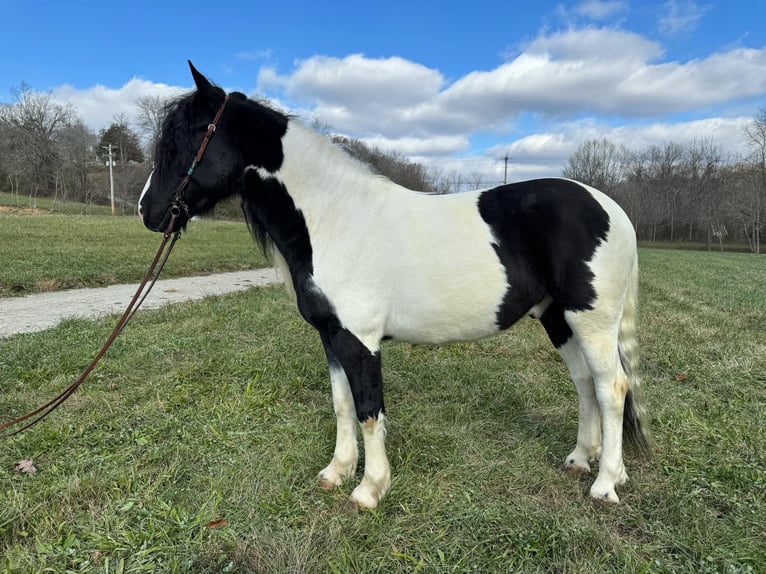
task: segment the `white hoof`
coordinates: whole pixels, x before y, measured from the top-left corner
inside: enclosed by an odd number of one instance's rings
[[[360,484],[352,493],[349,498],[349,504],[353,509],[370,510],[376,508],[380,499]]]
[[[595,483],[590,490],[590,497],[595,501],[612,504],[619,504],[620,500],[614,488],[615,487],[607,488],[599,488]]]
[[[390,473],[388,472],[378,481],[373,481],[366,477],[362,481],[354,490],[350,496],[348,503],[358,509],[374,509],[386,493],[390,486]]]
[[[615,490],[615,486],[624,484],[628,478],[623,466],[617,473],[617,480],[612,480],[607,478],[603,478],[601,473],[590,489],[590,495],[592,499],[613,504],[619,504],[620,500]]]
[[[588,455],[583,449],[577,448],[566,457],[564,462],[561,467],[561,470],[570,474],[577,476],[591,472],[591,468],[589,462],[593,457]]]
[[[591,472],[591,469],[588,463],[582,464],[575,463],[572,459],[568,459],[561,465],[560,470],[576,477]]]
[[[317,478],[318,487],[323,490],[328,491],[341,485],[347,479],[355,473],[356,469],[356,462],[344,464],[338,463],[334,456],[331,463],[320,472]]]

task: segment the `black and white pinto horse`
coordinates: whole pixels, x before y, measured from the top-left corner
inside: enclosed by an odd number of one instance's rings
[[[196,168],[183,197],[189,211],[172,226],[181,229],[188,217],[211,210],[218,201],[238,193],[252,233],[264,247],[269,247],[303,318],[318,331],[328,360],[337,428],[336,446],[330,464],[319,473],[319,487],[329,490],[355,474],[358,459],[357,424],[361,430],[365,456],[363,477],[350,496],[352,505],[374,509],[389,488],[391,474],[384,443],[386,433],[380,347],[383,338],[423,344],[473,340],[498,333],[526,315],[539,319],[567,366],[579,394],[579,425],[575,449],[565,458],[563,469],[576,473],[590,471],[589,462],[599,458],[598,475],[589,493],[597,500],[620,502],[614,488],[628,480],[623,461],[623,439],[639,447],[647,446],[636,391],[636,325],[638,268],[635,235],[630,220],[612,199],[591,187],[565,179],[544,179],[511,184],[487,190],[440,196],[413,192],[375,174],[324,137],[290,117],[236,93],[231,93],[203,161]],[[174,103],[169,110],[156,150],[155,164],[138,203],[144,223],[152,231],[166,231],[176,190],[225,94],[191,66],[197,90]]]

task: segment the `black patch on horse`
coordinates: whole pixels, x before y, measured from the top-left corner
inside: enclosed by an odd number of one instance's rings
[[[270,172],[275,172],[281,167],[284,157],[282,146],[282,139],[286,132],[289,120],[288,116],[251,100],[244,99],[241,106],[236,107],[237,121],[232,123],[229,129],[232,130],[232,139],[237,147],[241,151],[244,166],[255,166],[263,168]],[[252,136],[257,133],[257,137]]]
[[[294,201],[283,184],[275,178],[264,178],[255,170],[248,170],[244,176],[245,182],[244,189],[241,193],[242,208],[253,235],[264,249],[271,241],[285,259],[295,279],[299,276],[313,273],[312,247],[306,222],[302,214],[296,207]]]
[[[564,309],[557,301],[553,301],[541,316],[540,320],[551,342],[555,348],[560,349],[569,339],[573,333],[570,327],[567,323],[564,317]]]
[[[288,264],[297,298],[299,311],[307,322],[322,332],[333,333],[342,329],[334,308],[326,297],[313,282],[313,251],[309,233],[304,216],[296,207],[294,201],[281,181],[275,178],[263,177],[255,170],[249,170],[244,174],[245,184],[242,194],[242,208],[252,233],[264,248],[271,242]]]
[[[494,246],[508,278],[508,289],[497,314],[497,324],[502,329],[508,328],[548,293],[566,310],[574,311],[592,309],[596,294],[592,284],[594,276],[587,265],[599,244],[605,240],[610,227],[609,216],[603,208],[587,190],[577,183],[559,179],[539,179],[502,186],[482,193],[478,202],[479,214],[491,228],[496,239]]]

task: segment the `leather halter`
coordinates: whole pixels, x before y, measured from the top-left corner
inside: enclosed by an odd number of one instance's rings
[[[189,211],[188,206],[183,199],[186,188],[191,181],[191,177],[196,167],[201,161],[210,140],[213,136],[229,98],[229,94],[226,94],[222,103],[208,127],[201,144],[194,158],[192,163],[181,182],[171,203],[170,212],[171,217],[166,229],[165,233],[173,233],[173,225],[177,219],[184,218],[184,223],[189,217]]]
[[[201,161],[210,140],[213,136],[229,97],[227,93],[213,120],[208,126],[207,131],[190,167],[187,171],[171,202],[170,219],[164,233],[162,242],[136,292],[106,342],[80,376],[57,396],[29,413],[10,421],[0,424],[0,431],[4,431],[28,420],[33,419],[14,431],[1,433],[0,437],[7,437],[15,435],[33,426],[45,418],[75,392],[77,388],[81,385],[140,307],[154,286],[175,244],[181,235],[181,231],[172,231],[177,219],[185,218],[181,225],[189,218],[189,211],[183,197],[195,168]]]

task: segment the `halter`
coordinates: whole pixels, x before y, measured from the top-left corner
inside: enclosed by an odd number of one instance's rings
[[[13,432],[4,432],[0,437],[7,437],[15,435],[33,426],[45,418],[75,392],[84,381],[138,310],[156,283],[175,244],[180,237],[181,231],[172,231],[176,220],[183,217],[185,222],[189,216],[188,205],[182,200],[194,170],[201,160],[209,142],[215,132],[229,97],[227,93],[213,120],[208,126],[207,131],[190,167],[187,171],[173,198],[169,212],[170,218],[160,246],[136,292],[106,342],[80,376],[57,396],[29,413],[10,421],[0,424],[0,431],[4,431],[32,418],[32,420]]]
[[[188,205],[184,202],[183,198],[186,188],[191,181],[191,177],[196,167],[201,161],[210,140],[213,136],[216,130],[222,114],[230,96],[226,94],[222,103],[215,115],[212,122],[208,126],[202,142],[194,158],[192,163],[181,182],[171,203],[170,212],[171,217],[165,232],[166,235],[172,233],[173,225],[176,219],[184,218],[184,223],[189,217],[189,212]]]

